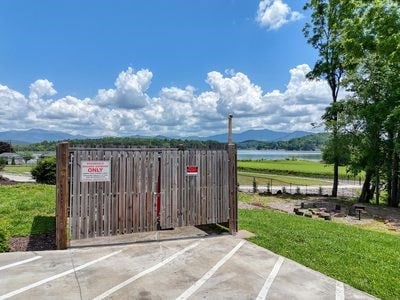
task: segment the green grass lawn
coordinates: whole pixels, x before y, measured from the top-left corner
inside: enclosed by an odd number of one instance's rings
[[[15,185],[0,185],[0,219],[3,226],[7,228],[9,236],[24,236],[42,234],[55,231],[55,186],[38,184],[17,184]]]
[[[256,237],[249,239],[251,241],[278,254],[291,259],[320,272],[344,282],[354,287],[383,299],[398,299],[400,292],[399,280],[400,276],[400,239],[398,235],[373,231],[342,224],[306,218],[269,210],[239,210],[239,227],[255,233]]]
[[[6,165],[3,170],[3,171],[7,173],[20,174],[24,174],[29,173],[29,175],[31,171],[34,166],[35,165],[29,164],[24,164],[22,165]]]
[[[318,162],[301,160],[291,161],[293,160],[259,160],[257,161],[238,161],[238,171],[245,172],[251,172],[264,173],[299,176],[309,177],[332,178],[333,176],[333,166]],[[348,179],[348,175],[346,172],[346,167],[339,167],[339,174],[340,178],[344,179]],[[349,179],[352,179],[351,175]]]
[[[271,174],[265,174],[254,172],[244,172],[240,171],[238,174],[238,181],[240,185],[253,185],[253,178],[255,178],[258,185],[266,186],[267,185],[277,186],[281,187],[291,184],[295,187],[297,185],[307,185],[312,186],[310,185],[319,186],[330,185],[329,182],[311,178],[303,178],[290,176]]]

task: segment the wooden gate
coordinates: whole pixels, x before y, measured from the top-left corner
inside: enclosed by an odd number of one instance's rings
[[[120,148],[70,148],[66,151],[61,149],[67,143],[59,144],[57,154],[60,165],[57,169],[58,177],[57,184],[58,190],[57,217],[62,216],[63,197],[67,194],[69,234],[71,239],[77,239],[130,233],[185,226],[230,222],[231,232],[237,231],[236,217],[237,211],[236,186],[236,148],[227,146],[223,149],[213,150],[144,149]],[[63,172],[61,163],[63,155],[68,155],[68,165]],[[64,188],[58,184],[63,182],[63,174],[67,177],[68,187]],[[64,226],[63,221],[58,227]]]

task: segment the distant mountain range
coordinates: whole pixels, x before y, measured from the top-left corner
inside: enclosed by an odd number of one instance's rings
[[[4,141],[22,145],[33,143],[38,143],[44,141],[56,141],[78,139],[86,139],[90,137],[79,135],[73,135],[59,131],[54,131],[39,129],[32,129],[24,131],[15,130],[0,132],[0,141]],[[306,136],[312,134],[311,132],[302,131],[286,132],[281,132],[266,129],[262,130],[250,130],[239,133],[233,133],[233,141],[237,143],[248,141],[287,141],[291,139]],[[227,142],[227,134],[221,134],[206,137],[190,136],[185,139],[200,140],[212,140],[220,142]],[[174,137],[156,136],[154,137],[146,136],[146,138],[158,138],[162,139],[167,138],[172,138]],[[133,137],[143,137],[145,136],[133,135]]]
[[[233,141],[237,143],[253,140],[251,141],[263,141],[267,142],[278,141],[286,141],[290,140],[294,138],[298,138],[312,134],[311,132],[302,131],[286,132],[281,132],[265,129],[261,130],[251,130],[245,131],[241,133],[233,133]],[[227,134],[216,135],[210,136],[205,138],[205,140],[214,140],[220,142],[227,142]]]
[[[44,141],[55,141],[73,139],[86,139],[87,137],[80,135],[73,135],[59,131],[54,131],[39,129],[32,129],[23,131],[15,130],[0,132],[0,141],[10,142],[13,144],[17,144],[21,145],[33,143],[38,143]]]

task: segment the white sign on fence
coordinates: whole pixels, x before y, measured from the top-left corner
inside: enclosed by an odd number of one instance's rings
[[[110,181],[111,176],[110,175],[110,161],[81,161],[81,182],[101,182]]]

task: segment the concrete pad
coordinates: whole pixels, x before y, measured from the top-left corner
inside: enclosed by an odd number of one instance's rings
[[[239,230],[236,235],[235,237],[237,238],[244,239],[248,239],[252,237],[255,237],[255,234],[246,230]]]
[[[175,299],[198,283],[200,278],[206,278],[192,293],[189,299],[256,299],[273,272],[277,271],[267,291],[267,299],[336,299],[337,293],[336,285],[337,281],[285,258],[280,268],[276,270],[276,264],[280,256],[249,242],[241,243],[242,239],[228,235],[204,235],[200,238],[188,236],[188,229],[181,229],[182,240],[170,233],[158,234],[165,239],[150,242],[126,243],[122,245],[76,248],[63,251],[40,251],[41,259],[36,260],[4,270],[0,270],[0,299],[6,299],[3,295],[11,294],[13,299],[92,299],[108,291],[112,291],[106,299]],[[33,257],[39,253],[27,252],[29,253],[6,253],[0,255],[0,266]],[[375,299],[370,296],[346,285],[342,285],[345,299]],[[23,288],[31,285],[44,280],[44,283],[23,291]],[[103,259],[81,269],[80,267],[98,259]],[[146,238],[155,239],[155,233],[150,233]],[[236,247],[237,251],[231,256],[226,256]],[[201,234],[191,229],[191,234]],[[57,273],[66,275],[57,277]],[[12,294],[22,289],[21,293]]]
[[[198,238],[209,236],[205,231],[201,230],[196,227],[190,226],[185,227],[179,227],[169,230],[165,230],[149,232],[140,232],[136,233],[113,236],[100,237],[77,240],[72,240],[70,243],[70,248],[76,248],[92,246],[122,245],[130,244],[135,243],[144,243],[165,241],[176,240],[180,240]]]

